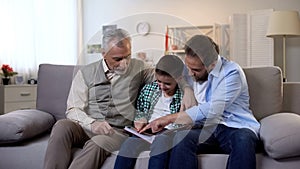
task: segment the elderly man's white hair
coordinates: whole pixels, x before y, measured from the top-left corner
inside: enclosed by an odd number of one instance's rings
[[[127,39],[131,42],[131,38],[128,32],[123,29],[110,29],[112,30],[108,30],[103,36],[102,41],[103,49],[106,51],[110,50],[109,49],[109,44],[111,41],[115,41],[117,46],[120,47],[122,47],[123,43],[122,45],[122,40]]]

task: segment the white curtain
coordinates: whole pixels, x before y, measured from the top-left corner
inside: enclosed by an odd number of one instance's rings
[[[36,78],[37,75],[38,65],[42,63],[61,64],[76,64],[79,49],[78,44],[79,44],[78,40],[81,39],[79,31],[81,31],[78,22],[81,22],[81,14],[77,5],[81,5],[81,0],[0,0],[0,64],[9,64],[13,69],[26,78]]]

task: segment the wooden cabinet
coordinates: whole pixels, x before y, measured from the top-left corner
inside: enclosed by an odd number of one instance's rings
[[[15,110],[26,109],[32,109],[36,108],[37,85],[0,85],[0,114],[2,114],[10,112]]]

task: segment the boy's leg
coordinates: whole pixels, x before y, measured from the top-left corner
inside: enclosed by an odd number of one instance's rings
[[[139,156],[140,152],[148,150],[150,145],[145,141],[139,138],[135,137],[129,137],[122,145],[120,149],[117,157],[115,163],[114,169],[133,169],[135,165],[137,157]]]
[[[170,133],[170,135],[166,135],[162,134],[157,136],[151,145],[150,150],[151,150],[150,155],[149,166],[147,167],[153,169],[160,168],[168,168],[169,158],[170,149],[172,148],[173,137]]]

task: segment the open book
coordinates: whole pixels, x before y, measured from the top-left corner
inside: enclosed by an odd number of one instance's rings
[[[125,126],[125,127],[124,129],[129,132],[143,139],[151,144],[152,144],[153,140],[155,139],[155,135],[154,134],[146,133],[140,133],[133,127],[129,126]]]
[[[190,126],[192,125],[184,125],[178,128],[172,129],[166,129],[166,128],[159,132],[155,133],[156,134],[146,132],[140,133],[133,127],[129,126],[125,126],[124,130],[125,130],[143,139],[151,144],[154,140],[156,136],[156,135],[164,133],[165,134],[178,131],[179,130],[185,130],[193,128]]]

